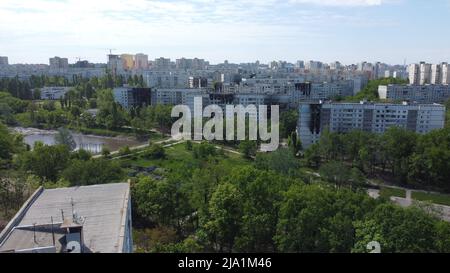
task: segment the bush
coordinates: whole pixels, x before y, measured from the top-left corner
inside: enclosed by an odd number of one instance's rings
[[[165,151],[162,145],[158,144],[153,144],[144,152],[143,157],[150,159],[161,159],[165,158]]]
[[[130,146],[123,146],[125,147],[121,147],[119,150],[119,155],[124,156],[122,155],[127,155],[131,153],[131,151],[129,147]]]

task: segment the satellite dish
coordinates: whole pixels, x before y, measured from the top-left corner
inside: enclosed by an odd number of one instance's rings
[[[68,242],[66,247],[67,251],[67,252],[72,253],[81,253],[81,247],[80,242],[75,241],[72,241]]]

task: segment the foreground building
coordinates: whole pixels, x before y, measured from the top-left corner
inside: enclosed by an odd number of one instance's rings
[[[378,92],[380,99],[386,99],[394,101],[408,101],[422,103],[442,103],[450,98],[450,85],[446,84],[433,85],[429,84],[425,85],[409,85],[395,84],[391,84],[386,86],[379,86]]]
[[[370,103],[366,102],[356,103],[310,102],[308,103],[301,103],[299,107],[299,116],[297,132],[305,148],[317,142],[320,138],[321,132],[327,129],[333,132],[345,133],[354,130],[359,130],[376,133],[383,133],[389,128],[395,126],[423,134],[435,129],[440,129],[444,127],[445,115],[445,106],[437,104],[406,104]]]
[[[26,202],[0,234],[0,252],[33,253],[115,253],[132,252],[132,239],[130,187],[128,183],[116,183],[68,188],[48,189],[39,188]]]

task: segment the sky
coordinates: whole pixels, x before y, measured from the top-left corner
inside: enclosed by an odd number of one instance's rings
[[[162,56],[174,59],[182,57],[190,58],[199,57],[216,64],[225,60],[238,63],[259,61],[265,63],[275,60],[284,60],[292,62],[299,60],[339,61],[349,64],[365,61],[373,62],[378,61],[394,64],[412,63],[421,61],[434,62],[450,61],[450,0],[242,0],[236,1],[214,0],[6,0],[0,0],[0,56],[9,56],[9,63],[48,63],[48,59],[53,56],[68,57],[71,64],[79,58],[95,62],[105,62],[110,48],[115,53],[146,53],[151,60]]]

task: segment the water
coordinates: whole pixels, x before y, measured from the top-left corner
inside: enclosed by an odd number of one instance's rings
[[[71,133],[76,143],[76,150],[81,149],[87,150],[94,154],[100,153],[104,147],[108,148],[111,152],[119,149],[124,146],[134,146],[142,144],[142,143],[133,138],[129,137],[110,137],[91,135],[85,135],[77,133]],[[42,142],[47,145],[55,145],[55,140],[54,138],[57,133],[57,130],[42,130],[34,128],[13,127],[12,130],[21,134],[24,135],[24,142],[32,147],[33,147],[35,142],[38,141]]]

